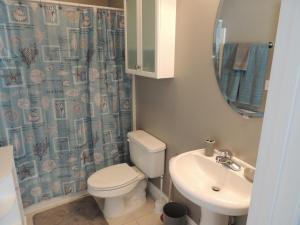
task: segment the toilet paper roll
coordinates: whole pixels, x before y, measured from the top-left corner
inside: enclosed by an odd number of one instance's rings
[[[214,150],[215,140],[209,138],[209,140],[208,138],[205,142],[205,155],[209,157],[212,157],[214,154]]]

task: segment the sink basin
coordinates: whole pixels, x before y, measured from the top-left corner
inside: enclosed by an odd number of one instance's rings
[[[235,162],[242,166],[241,170],[237,172],[230,169],[216,162],[217,150],[213,157],[208,157],[204,155],[204,149],[187,152],[172,158],[169,164],[169,170],[174,185],[182,195],[191,201],[200,206],[203,212],[201,214],[203,218],[203,213],[210,213],[209,217],[214,217],[219,216],[219,220],[224,220],[223,216],[239,216],[247,214],[248,209],[250,204],[252,185],[244,176],[244,168],[254,168],[239,159],[233,158]],[[214,224],[221,224],[215,221]]]

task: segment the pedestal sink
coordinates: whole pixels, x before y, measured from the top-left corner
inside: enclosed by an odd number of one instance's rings
[[[236,158],[232,159],[241,166],[241,170],[237,172],[230,169],[216,162],[216,156],[218,156],[218,150],[213,157],[205,157],[203,149],[193,151],[187,152],[172,158],[169,164],[169,170],[174,185],[179,192],[188,199],[201,207],[201,218],[200,225],[228,225],[229,216],[237,216],[246,215],[250,204],[252,185],[253,184],[244,177],[244,169],[248,167],[249,168],[255,169],[248,164]]]

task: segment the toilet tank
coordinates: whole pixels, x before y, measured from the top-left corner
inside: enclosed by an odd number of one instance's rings
[[[130,152],[130,156],[131,160],[135,165],[137,167],[143,172],[144,172],[147,177],[152,178],[160,177],[164,174],[165,152],[166,148],[166,144],[162,142],[156,138],[142,130],[136,130],[138,131],[129,132],[127,136],[128,137]]]

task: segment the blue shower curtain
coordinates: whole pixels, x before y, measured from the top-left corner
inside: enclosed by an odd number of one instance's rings
[[[90,174],[99,169],[114,164],[128,161],[129,155],[126,135],[131,129],[131,78],[124,73],[124,17],[122,11],[71,6],[34,2],[22,3],[10,3],[0,0],[0,146],[12,144],[14,148],[14,155],[23,203],[24,207],[55,197],[85,190],[87,186],[86,181]]]

